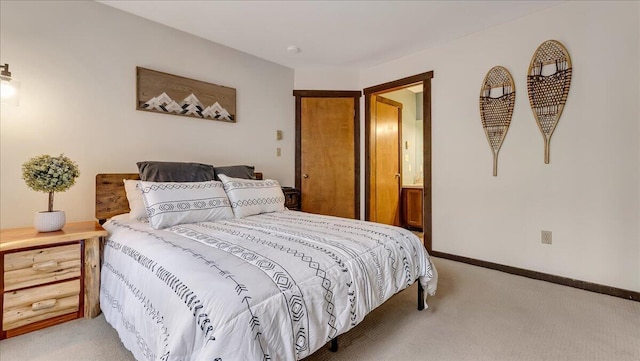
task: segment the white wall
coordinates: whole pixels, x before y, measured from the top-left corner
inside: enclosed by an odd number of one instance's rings
[[[639,29],[638,2],[569,2],[457,40],[436,49],[431,49],[361,71],[361,87],[367,87],[433,70],[432,90],[433,210],[433,249],[439,251],[621,288],[640,291],[640,175],[640,111],[638,107],[640,80]],[[526,74],[531,57],[539,44],[548,39],[557,39],[566,46],[573,60],[573,78],[567,104],[551,141],[551,164],[543,163],[543,141],[528,103],[526,84]],[[492,155],[481,125],[478,108],[479,89],[485,73],[494,65],[501,65],[510,70],[516,82],[517,99],[511,126],[500,154],[497,177],[492,177]],[[540,241],[540,230],[553,231],[553,245],[543,245]]]
[[[361,90],[359,82],[358,71],[353,69],[329,68],[309,68],[305,69],[295,69],[295,75],[294,86],[296,90]]]
[[[152,22],[95,2],[82,1],[2,2],[0,6],[0,62],[9,63],[14,77],[21,82],[19,107],[2,104],[0,135],[0,197],[1,203],[0,224],[2,228],[32,225],[33,213],[46,209],[47,195],[30,190],[21,179],[21,164],[31,157],[42,154],[56,155],[63,153],[78,163],[81,173],[76,185],[67,191],[56,195],[55,208],[65,210],[69,221],[94,219],[94,187],[96,174],[107,172],[137,172],[135,161],[150,160],[193,161],[217,165],[252,164],[267,176],[277,179],[284,185],[292,185],[294,178],[294,125],[293,70]],[[237,92],[237,124],[145,112],[135,110],[136,88],[136,65],[235,88]],[[284,140],[276,141],[276,129],[284,130]],[[282,147],[282,157],[276,157],[275,147]]]

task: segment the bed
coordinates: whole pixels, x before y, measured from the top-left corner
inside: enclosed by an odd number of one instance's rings
[[[151,222],[132,217],[122,180],[139,178],[138,174],[99,174],[96,178],[96,218],[106,221],[103,226],[110,233],[104,245],[101,273],[100,304],[106,320],[117,331],[122,342],[138,360],[300,360],[328,343],[337,346],[337,336],[356,326],[370,312],[398,292],[418,281],[418,309],[424,308],[426,296],[436,293],[437,272],[419,238],[405,229],[370,222],[318,215],[284,209],[209,221],[185,222],[154,230]],[[228,199],[235,204],[232,192],[228,191]]]

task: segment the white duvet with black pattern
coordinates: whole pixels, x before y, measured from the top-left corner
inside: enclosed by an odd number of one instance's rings
[[[421,242],[415,235],[404,229],[375,223],[290,211],[283,211],[224,221],[180,225],[163,230],[154,230],[146,223],[130,220],[127,215],[118,216],[104,224],[110,235],[105,247],[101,278],[101,307],[106,319],[118,332],[123,343],[138,360],[297,360],[309,355],[335,337],[357,325],[368,313],[393,295],[409,286],[418,278],[429,295],[436,292],[437,272]]]

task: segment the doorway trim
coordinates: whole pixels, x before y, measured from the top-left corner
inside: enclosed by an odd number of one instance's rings
[[[361,91],[318,90],[317,90],[293,90],[293,94],[295,98],[295,185],[296,189],[301,190],[302,183],[301,174],[301,151],[302,153],[301,134],[302,98],[353,98],[354,104],[354,112],[353,116],[354,124],[354,170],[355,174],[354,195],[354,215],[357,219],[360,215],[360,97],[363,95]]]
[[[365,156],[364,160],[365,166],[365,220],[369,219],[369,212],[371,160],[370,148],[371,120],[371,96],[390,91],[395,90],[422,83],[423,87],[423,170],[424,174],[423,191],[423,215],[424,245],[428,252],[432,252],[432,184],[431,117],[431,80],[434,75],[434,71],[430,71],[397,80],[369,87],[363,90],[365,97],[365,124]]]

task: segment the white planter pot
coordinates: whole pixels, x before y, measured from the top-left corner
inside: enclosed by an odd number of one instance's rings
[[[35,229],[39,232],[48,232],[57,231],[63,228],[65,224],[66,220],[65,213],[64,211],[56,211],[48,212],[44,211],[42,212],[36,212],[34,220],[34,225]]]

